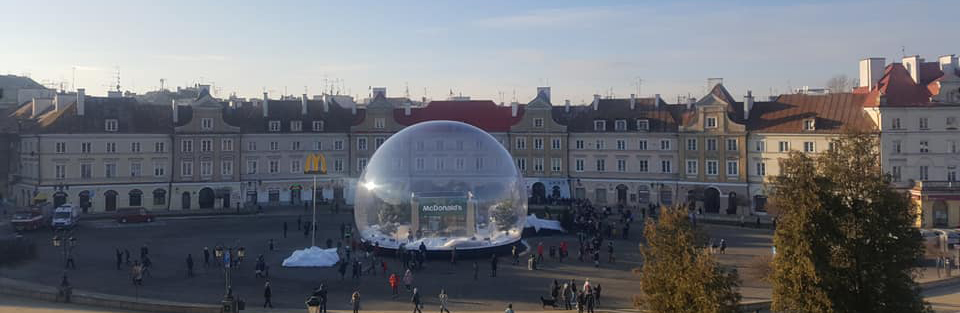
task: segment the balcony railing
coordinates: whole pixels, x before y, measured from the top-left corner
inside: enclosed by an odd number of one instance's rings
[[[915,181],[914,189],[918,190],[929,191],[960,191],[960,181]]]

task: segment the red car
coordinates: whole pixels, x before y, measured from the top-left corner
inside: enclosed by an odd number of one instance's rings
[[[136,222],[151,222],[155,220],[155,216],[147,212],[147,210],[143,208],[126,208],[118,210],[116,216],[117,222],[121,223]]]

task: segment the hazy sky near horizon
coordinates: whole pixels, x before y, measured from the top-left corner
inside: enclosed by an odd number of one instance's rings
[[[142,92],[158,89],[162,77],[168,87],[212,82],[218,89],[218,96],[258,97],[266,90],[275,98],[282,94],[319,94],[326,80],[341,79],[348,94],[366,97],[369,86],[386,86],[390,96],[402,96],[407,85],[411,97],[445,98],[449,92],[498,101],[530,101],[537,85],[551,85],[555,105],[567,99],[580,104],[598,93],[625,97],[637,92],[637,78],[642,78],[641,96],[659,93],[672,103],[679,94],[703,95],[707,77],[720,77],[738,99],[749,89],[762,96],[802,86],[822,86],[829,77],[840,74],[856,77],[859,58],[885,56],[888,62],[900,61],[901,53],[918,54],[930,61],[943,54],[960,53],[960,42],[955,39],[960,20],[954,17],[958,7],[955,1],[593,1],[223,1],[0,1],[5,9],[0,15],[0,74],[27,74],[38,81],[87,88],[89,94],[105,94],[119,68],[122,89]]]

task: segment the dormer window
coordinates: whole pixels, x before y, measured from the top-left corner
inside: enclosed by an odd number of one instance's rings
[[[204,130],[212,130],[213,128],[213,119],[211,118],[202,118],[201,121],[201,129]]]
[[[269,121],[269,131],[272,132],[279,132],[280,130],[280,121]]]
[[[595,120],[594,123],[594,130],[597,131],[606,131],[606,121],[602,120]]]
[[[318,132],[323,131],[324,127],[324,122],[322,121],[313,121],[312,124],[312,129],[314,132]]]
[[[375,118],[374,121],[375,123],[374,128],[378,129],[382,129],[385,128],[385,118]]]
[[[717,128],[717,118],[715,117],[707,117],[705,121],[705,128]]]
[[[118,129],[118,120],[116,119],[109,119],[105,120],[105,131],[110,132],[116,132]]]
[[[616,120],[615,123],[615,130],[618,131],[626,131],[626,120]]]
[[[649,120],[644,119],[640,119],[638,120],[637,121],[637,129],[640,130],[649,130]]]
[[[534,117],[533,122],[535,128],[540,128],[544,127],[544,119],[542,118],[535,118]]]
[[[291,121],[290,124],[290,128],[292,132],[298,132],[302,131],[302,121]]]
[[[807,131],[811,131],[815,130],[815,119],[805,119],[803,122],[803,130]]]

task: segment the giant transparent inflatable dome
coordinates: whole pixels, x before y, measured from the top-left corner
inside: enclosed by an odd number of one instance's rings
[[[412,125],[393,135],[377,149],[358,180],[354,211],[356,223],[362,239],[386,248],[397,248],[401,245],[415,249],[423,242],[429,250],[476,249],[510,244],[520,239],[527,209],[524,183],[510,155],[498,141],[485,131],[465,123],[450,121],[431,121]]]

